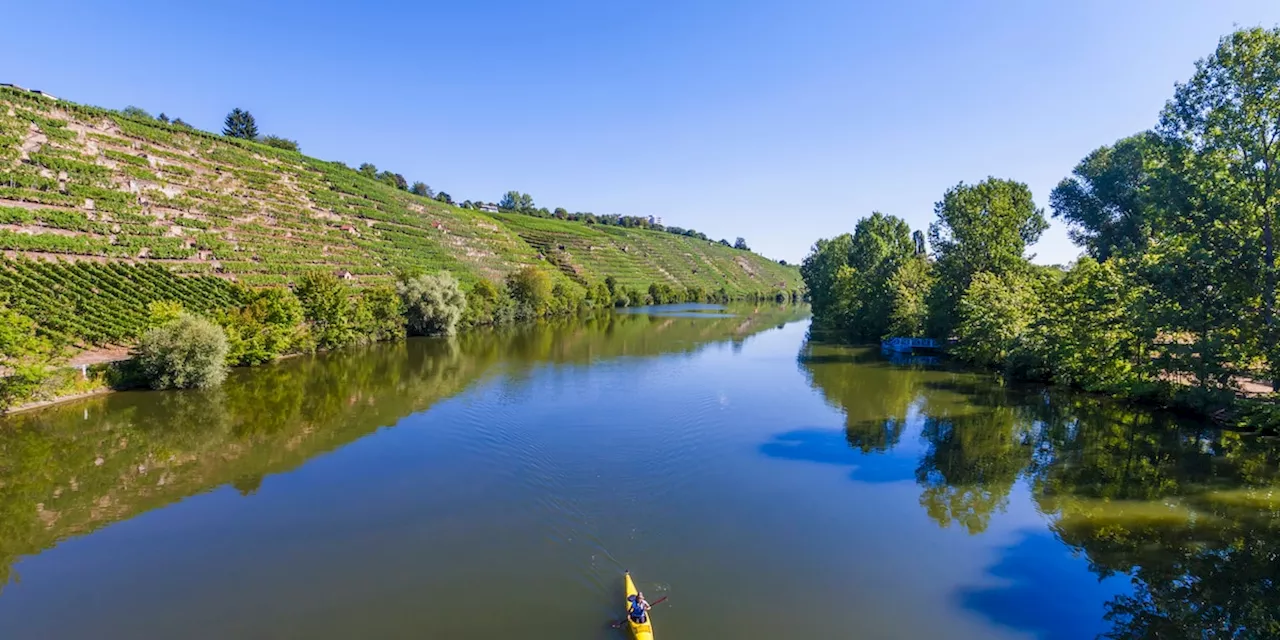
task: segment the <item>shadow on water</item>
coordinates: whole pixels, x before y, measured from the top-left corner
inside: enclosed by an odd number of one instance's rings
[[[854,467],[850,477],[861,482],[876,483],[906,481],[914,478],[914,461],[909,457],[890,454],[877,456],[871,456],[860,454],[854,441],[857,436],[847,430],[844,434],[830,429],[810,428],[791,431],[774,436],[774,440],[761,446],[760,451],[767,456],[783,460],[800,461]],[[886,422],[885,429],[891,428]]]
[[[1111,638],[1280,638],[1280,569],[1280,446],[1255,437],[1217,430],[1097,398],[1044,389],[1002,387],[978,375],[867,362],[866,350],[808,341],[797,360],[813,388],[846,417],[844,439],[834,430],[810,428],[782,433],[761,447],[761,453],[776,458],[855,467],[851,478],[864,481],[863,468],[880,469],[883,478],[914,478],[921,492],[919,504],[937,524],[980,535],[1007,506],[1014,487],[1024,483],[1048,525],[1047,533],[1031,532],[1005,551],[989,573],[1000,585],[960,588],[956,601],[996,623],[1052,640],[1100,635]],[[904,433],[918,434],[919,450],[899,451]],[[1095,575],[1081,583],[1079,563]],[[1102,617],[1100,629],[1088,625]]]
[[[957,595],[961,605],[1005,626],[1030,633],[1043,640],[1075,640],[1094,637],[1108,630],[1100,603],[1131,592],[1126,581],[1118,576],[1103,581],[1081,570],[1085,563],[1076,557],[1052,533],[1026,532],[1017,543],[1007,548],[997,563],[988,569],[988,576],[997,584],[962,588]]]
[[[222,388],[207,391],[125,392],[64,404],[0,420],[0,589],[11,580],[10,567],[22,556],[40,552],[67,538],[87,534],[107,525],[228,484],[245,497],[256,492],[266,476],[293,470],[316,456],[339,448],[458,394],[486,378],[500,375],[518,380],[535,367],[580,365],[611,358],[643,358],[696,353],[714,344],[741,340],[803,317],[808,310],[790,306],[760,305],[736,308],[730,317],[668,318],[646,315],[603,314],[462,334],[453,339],[416,339],[288,359],[269,366],[233,371]]]

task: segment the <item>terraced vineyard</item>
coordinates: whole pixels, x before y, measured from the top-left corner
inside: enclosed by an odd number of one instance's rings
[[[580,285],[596,284],[611,275],[623,284],[642,289],[655,282],[725,291],[736,297],[800,289],[799,273],[759,256],[686,237],[654,231],[602,227],[515,215],[489,215],[419,197],[363,176],[344,166],[263,145],[0,87],[0,292],[52,334],[90,344],[117,344],[136,334],[147,300],[178,299],[199,310],[230,302],[232,281],[252,286],[283,285],[307,271],[348,271],[358,285],[387,281],[400,269],[450,270],[469,287],[481,278],[496,281],[526,265],[549,264]]]

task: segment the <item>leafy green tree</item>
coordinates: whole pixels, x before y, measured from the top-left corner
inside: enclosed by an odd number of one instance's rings
[[[838,293],[835,287],[838,272],[841,267],[847,267],[849,254],[852,246],[853,238],[852,234],[845,233],[830,239],[821,239],[816,242],[800,266],[801,275],[810,294],[815,321],[829,326],[833,324],[834,311],[838,300]]]
[[[1130,256],[1140,255],[1146,248],[1154,231],[1157,201],[1163,194],[1156,176],[1156,167],[1163,162],[1163,141],[1153,133],[1147,132],[1120,140],[1112,145],[1102,147],[1090,153],[1073,169],[1073,176],[1060,182],[1050,195],[1050,203],[1056,216],[1068,222],[1071,240],[1085,248],[1092,257],[1103,262],[1113,255]]]
[[[733,248],[736,249],[746,251],[750,250],[744,238],[738,237],[735,241]]]
[[[567,210],[562,207],[558,207],[554,210],[553,215],[558,219],[564,219],[568,218],[568,214]]]
[[[1003,368],[1020,340],[1041,312],[1041,301],[1032,281],[1019,272],[1008,272],[1002,276],[987,272],[979,272],[972,277],[970,285],[960,300],[958,308],[958,323],[955,329],[956,342],[954,354],[976,365],[991,368]]]
[[[449,273],[443,271],[433,275],[422,275],[398,282],[396,289],[406,310],[409,330],[414,335],[453,335],[467,308],[467,300],[456,279]]]
[[[168,324],[178,319],[184,312],[184,308],[180,302],[169,300],[158,300],[148,303],[148,327],[154,328]]]
[[[261,140],[262,143],[272,147],[295,152],[300,152],[300,146],[296,141],[273,135],[266,135]]]
[[[268,288],[249,292],[249,298],[243,306],[223,311],[217,319],[227,335],[228,346],[227,363],[232,366],[253,366],[269,362],[285,354],[309,351],[312,347],[309,335],[304,324],[305,315],[301,304],[292,291],[284,288]]]
[[[1044,356],[1032,358],[1045,363],[1055,382],[1098,392],[1122,392],[1132,388],[1143,379],[1142,356],[1150,351],[1138,322],[1146,317],[1141,305],[1147,294],[1140,286],[1135,285],[1115,261],[1099,262],[1087,257],[1080,259],[1058,284],[1047,291],[1048,307],[1033,330],[1037,350]]]
[[[928,295],[933,286],[932,266],[923,254],[916,254],[899,266],[888,281],[888,290],[890,313],[886,335],[912,337],[925,335],[928,316]]]
[[[356,332],[363,342],[378,342],[402,339],[406,332],[406,309],[395,287],[390,285],[381,284],[363,289],[355,300],[355,318],[354,323]]]
[[[153,389],[188,388],[208,388],[220,385],[226,376],[227,338],[221,327],[206,319],[184,313],[176,319],[162,326],[151,329],[144,334],[132,353],[142,376]]]
[[[442,191],[436,194],[435,199],[440,202],[451,205],[454,203],[451,197],[448,193]]]
[[[180,118],[175,118],[171,123],[176,127],[184,128],[188,129],[192,129],[193,127],[184,121]]]
[[[545,314],[552,298],[553,286],[552,279],[546,271],[535,266],[530,265],[522,268],[508,275],[506,282],[508,293],[515,302],[523,308],[525,315],[537,316]]]
[[[419,181],[412,184],[410,191],[417,195],[430,198],[435,196],[433,191],[426,183]]]
[[[498,207],[503,210],[525,213],[532,212],[535,208],[532,197],[528,194],[515,191],[508,191],[498,203]]]
[[[374,164],[370,163],[361,163],[357,170],[360,174],[371,179],[378,179],[379,172]]]
[[[1280,101],[1280,27],[1268,30],[1260,28],[1241,29],[1221,39],[1213,55],[1196,63],[1196,71],[1188,82],[1179,84],[1161,116],[1160,133],[1193,152],[1189,175],[1205,194],[1211,194],[1210,205],[1219,212],[1217,224],[1246,230],[1257,240],[1241,243],[1255,269],[1245,268],[1242,275],[1260,271],[1260,321],[1272,378],[1280,381],[1280,353],[1275,326],[1276,286],[1275,224],[1280,208]]]
[[[223,135],[230,137],[251,140],[257,139],[258,135],[258,131],[254,117],[247,111],[242,110],[238,108],[234,108],[226,117],[224,121]]]
[[[916,255],[911,238],[911,231],[906,222],[896,217],[875,212],[870,216],[859,220],[849,247],[847,261],[849,269],[844,279],[845,291],[840,292],[846,314],[844,331],[857,342],[878,341],[889,333],[895,293],[891,281],[895,273]]]
[[[304,316],[310,324],[310,331],[315,340],[316,346],[321,349],[332,349],[350,344],[356,340],[356,336],[353,324],[353,308],[349,288],[334,274],[327,272],[311,272],[300,278],[295,288],[295,293],[304,310]]]
[[[960,299],[968,289],[975,274],[985,272],[998,276],[1025,270],[1028,263],[1024,254],[1027,245],[1036,241],[1048,226],[1042,211],[1035,207],[1030,191],[1025,184],[1009,180],[989,178],[975,185],[960,184],[948,190],[935,206],[936,221],[929,227],[929,242],[936,255],[936,284],[930,296],[930,333],[940,338],[948,338],[958,319],[956,314]]]
[[[54,349],[48,341],[37,334],[35,321],[9,308],[0,299],[0,372],[0,414],[14,404],[29,399],[51,375]]]
[[[726,239],[721,239],[718,241],[718,245],[719,244],[726,247],[732,247],[732,244]]]

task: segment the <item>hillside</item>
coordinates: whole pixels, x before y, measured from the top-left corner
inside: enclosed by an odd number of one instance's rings
[[[287,284],[308,270],[349,271],[356,285],[388,282],[399,269],[448,270],[469,286],[482,278],[497,282],[522,266],[542,264],[587,287],[612,276],[621,284],[643,290],[653,283],[723,292],[735,298],[800,290],[799,272],[755,254],[660,231],[606,227],[512,214],[486,214],[420,197],[366,177],[345,166],[252,142],[49,98],[15,89],[0,88],[0,290],[16,308],[39,320],[44,331],[89,344],[118,343],[137,333],[150,300],[177,299],[196,309],[216,308],[230,299],[232,281],[255,287]]]

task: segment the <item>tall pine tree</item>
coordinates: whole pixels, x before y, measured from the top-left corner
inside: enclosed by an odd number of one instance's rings
[[[247,111],[235,107],[226,117],[224,124],[223,135],[230,137],[254,140],[259,136],[254,117]]]

